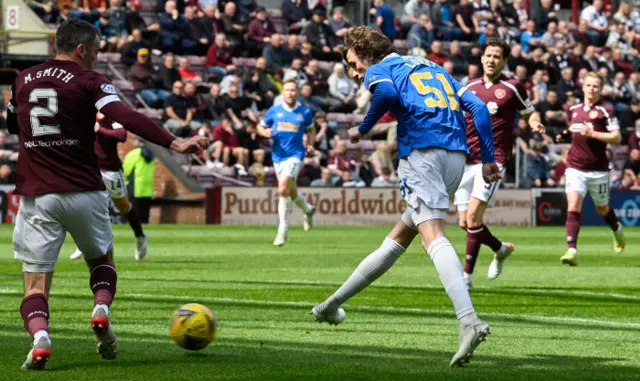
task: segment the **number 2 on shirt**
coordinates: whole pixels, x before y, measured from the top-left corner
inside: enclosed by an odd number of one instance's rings
[[[410,75],[410,80],[420,94],[425,96],[431,94],[434,96],[425,98],[425,103],[428,107],[433,108],[437,107],[442,108],[447,108],[447,102],[441,91],[437,88],[425,85],[423,81],[433,79],[433,74],[430,72],[421,72]],[[447,94],[448,102],[449,103],[448,107],[455,111],[459,111],[460,107],[455,98],[453,89],[447,78],[441,73],[436,73],[436,77],[441,83]]]

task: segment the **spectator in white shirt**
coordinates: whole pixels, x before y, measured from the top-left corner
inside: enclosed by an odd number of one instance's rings
[[[594,0],[592,5],[585,8],[582,12],[580,18],[587,21],[589,29],[587,30],[587,34],[592,44],[598,46],[603,46],[606,42],[608,27],[608,23],[607,16],[603,8],[603,0]]]

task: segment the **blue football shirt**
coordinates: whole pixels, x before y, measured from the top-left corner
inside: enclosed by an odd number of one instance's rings
[[[303,138],[306,132],[309,128],[313,128],[313,114],[311,110],[297,102],[295,107],[291,109],[284,104],[270,107],[261,123],[265,127],[273,128],[272,141],[273,139],[272,156],[274,162],[280,162],[292,157],[302,160],[306,154],[306,150],[303,144]]]
[[[403,56],[393,53],[367,70],[364,81],[366,86],[372,91],[372,86],[382,82],[391,82],[397,91],[398,99],[388,108],[398,119],[397,133],[399,158],[404,158],[414,149],[432,147],[438,147],[452,151],[463,151],[468,153],[466,138],[466,125],[460,97],[467,90],[453,78],[440,66],[424,58],[416,56]]]

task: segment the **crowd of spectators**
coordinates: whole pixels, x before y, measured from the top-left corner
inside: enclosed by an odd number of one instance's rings
[[[235,168],[238,175],[252,174],[260,184],[272,171],[269,142],[256,135],[255,127],[268,107],[283,101],[279,93],[285,80],[293,78],[299,83],[299,101],[315,112],[316,156],[306,158],[300,183],[316,186],[386,186],[395,183],[395,118],[389,113],[374,128],[373,143],[365,150],[356,149],[340,138],[339,124],[326,118],[333,113],[363,115],[368,110],[370,95],[366,88],[347,77],[341,56],[335,51],[351,23],[345,18],[344,1],[332,1],[334,8],[327,11],[324,0],[283,0],[279,20],[254,0],[227,1],[219,0],[157,0],[153,22],[141,17],[139,0],[129,2],[85,0],[58,9],[49,3],[31,0],[31,7],[49,22],[68,17],[78,17],[94,23],[103,33],[102,50],[122,53],[122,62],[130,66],[129,73],[134,90],[146,107],[164,110],[164,126],[179,135],[207,134],[214,142],[202,158],[210,169]],[[371,26],[380,28],[403,51],[423,56],[441,65],[463,84],[482,76],[481,45],[487,38],[497,37],[508,41],[512,47],[505,70],[524,85],[547,130],[544,136],[532,134],[523,120],[516,127],[516,147],[522,153],[519,167],[512,159],[508,174],[512,180],[518,167],[522,187],[563,185],[563,168],[567,147],[554,144],[554,136],[566,129],[570,119],[569,108],[582,100],[581,81],[590,70],[605,74],[604,98],[615,110],[629,146],[629,160],[619,169],[612,161],[612,183],[623,188],[639,187],[640,85],[640,2],[605,7],[604,0],[595,0],[582,8],[577,25],[569,21],[569,13],[550,0],[540,0],[539,6],[526,10],[524,0],[410,0],[394,8],[383,0],[375,0],[369,13]],[[236,67],[233,60],[239,57],[253,58],[250,67]],[[202,57],[203,69],[193,68],[193,55]],[[277,23],[283,23],[287,33],[277,33]],[[154,67],[152,56],[161,56],[162,63]]]

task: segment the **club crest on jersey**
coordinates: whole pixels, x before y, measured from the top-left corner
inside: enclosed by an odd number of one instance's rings
[[[276,114],[278,118],[282,118],[284,115],[284,113],[280,112]]]
[[[303,121],[303,118],[302,114],[298,113],[296,117],[296,120],[299,121]]]
[[[591,119],[595,119],[597,118],[599,113],[598,112],[597,110],[592,110],[591,112],[590,110],[589,117]]]
[[[506,95],[506,91],[504,89],[500,89],[500,88],[495,90],[494,94],[497,99],[503,99]]]
[[[117,94],[117,92],[114,86],[110,84],[104,83],[100,86],[100,87],[103,92],[110,94]]]
[[[491,115],[493,115],[497,113],[498,111],[498,107],[497,103],[491,101],[487,103],[487,107]]]

